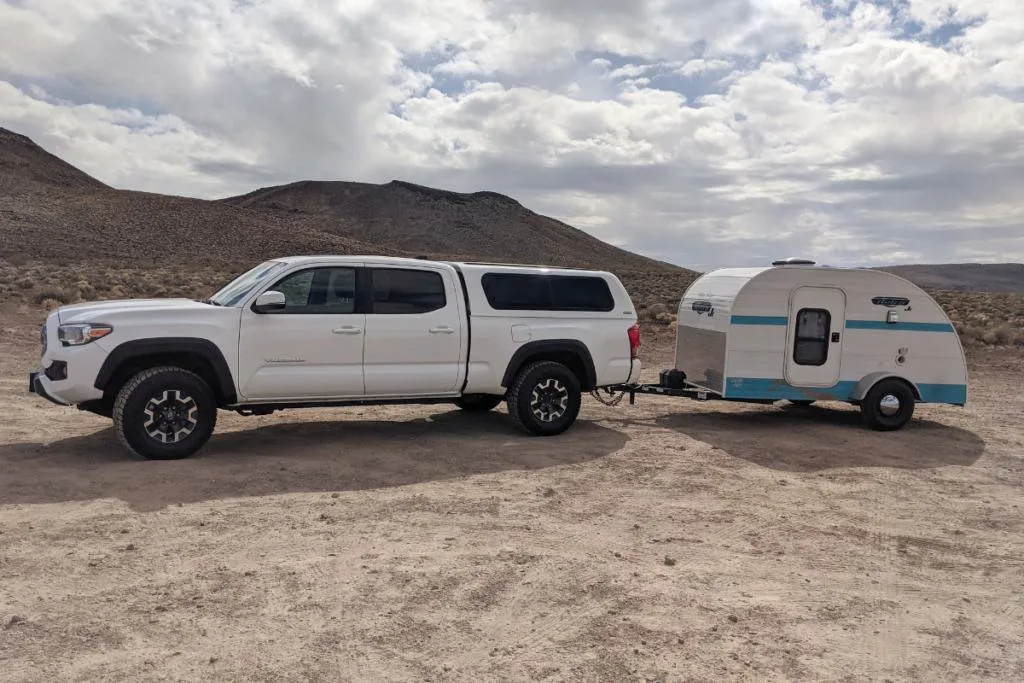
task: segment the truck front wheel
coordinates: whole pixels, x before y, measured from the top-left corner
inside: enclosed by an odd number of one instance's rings
[[[217,415],[217,406],[214,395],[208,384],[198,375],[180,368],[167,366],[148,369],[140,372],[127,381],[118,394],[114,404],[113,415],[114,425],[120,441],[131,452],[143,458],[157,460],[171,460],[189,457],[201,448],[213,433]]]
[[[529,365],[519,372],[508,394],[508,411],[514,422],[519,428],[534,435],[551,436],[564,432],[576,421],[581,405],[581,388],[579,379],[567,366],[551,361],[539,361]]]

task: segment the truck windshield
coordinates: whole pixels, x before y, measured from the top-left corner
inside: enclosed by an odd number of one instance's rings
[[[288,267],[288,263],[270,260],[263,263],[253,268],[234,279],[206,301],[214,305],[230,307],[238,305],[254,288],[268,277]]]

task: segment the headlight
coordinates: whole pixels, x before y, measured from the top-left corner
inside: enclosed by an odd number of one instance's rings
[[[58,338],[64,346],[75,346],[87,344],[111,333],[113,329],[110,325],[100,324],[92,324],[84,323],[82,324],[68,324],[59,326],[58,331]]]

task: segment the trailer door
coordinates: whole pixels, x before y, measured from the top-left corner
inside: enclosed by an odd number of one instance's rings
[[[786,358],[786,380],[791,386],[828,387],[835,385],[839,381],[842,352],[842,334],[845,322],[845,293],[837,287],[798,287],[791,295]]]

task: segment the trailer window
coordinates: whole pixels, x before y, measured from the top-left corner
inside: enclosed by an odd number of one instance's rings
[[[798,313],[796,319],[796,329],[794,355],[795,364],[817,366],[824,365],[827,360],[831,317],[829,311],[822,309],[801,309]]]

